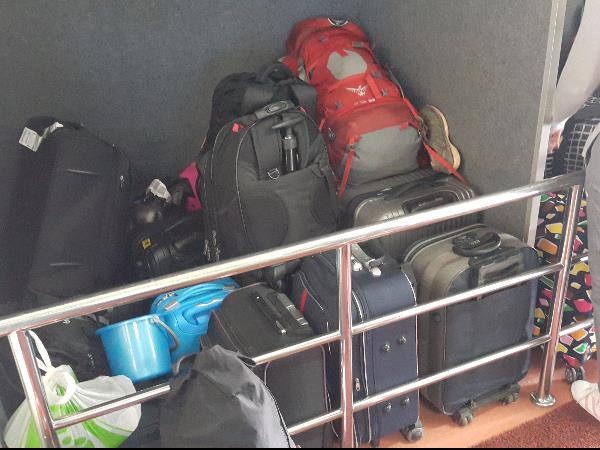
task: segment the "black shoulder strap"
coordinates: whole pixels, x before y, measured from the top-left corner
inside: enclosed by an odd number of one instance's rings
[[[302,107],[311,118],[316,119],[317,107],[317,94],[315,88],[299,80],[297,82],[290,84],[290,88],[296,99],[298,105]]]
[[[251,130],[252,143],[258,164],[258,171],[259,179],[263,180],[269,177],[276,178],[282,174],[277,173],[281,168],[283,147],[282,146],[282,139],[280,133],[260,124],[256,124]]]
[[[272,103],[274,94],[274,87],[266,84],[252,83],[248,85],[248,86],[244,94],[241,105],[241,115],[247,115],[264,106]]]

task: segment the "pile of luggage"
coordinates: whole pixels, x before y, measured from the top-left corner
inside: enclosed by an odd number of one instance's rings
[[[329,234],[341,229],[370,224],[474,198],[475,193],[457,171],[461,157],[449,141],[447,122],[435,107],[416,111],[393,76],[379,63],[364,31],[351,22],[317,18],[296,24],[287,43],[288,56],[258,73],[233,74],[215,88],[210,126],[197,161],[172,180],[154,180],[145,193],[130,203],[130,168],[123,153],[78,125],[51,118],[36,118],[26,125],[20,143],[31,151],[32,198],[41,213],[35,236],[38,243],[27,287],[27,307],[40,307],[128,282],[152,278]],[[162,436],[165,445],[234,445],[236,438],[251,440],[251,416],[276,411],[283,424],[292,425],[340,407],[339,348],[333,344],[250,370],[277,402],[275,410],[269,400],[258,414],[225,404],[215,427],[227,431],[227,420],[243,421],[249,432],[244,436],[222,434],[220,442],[200,427],[186,426],[186,415],[206,417],[220,397],[202,381],[237,384],[246,366],[219,347],[252,358],[334,330],[339,326],[336,253],[327,253],[291,263],[166,294],[140,305],[54,326],[42,336],[55,360],[69,365],[84,379],[108,373],[127,377],[139,387],[174,377],[172,395],[160,408],[154,404],[143,405],[142,424],[127,445],[143,445]],[[359,323],[493,282],[538,266],[537,252],[514,237],[481,224],[478,216],[470,216],[353,246],[353,320]],[[483,298],[418,317],[389,326],[355,337],[353,360],[355,401],[532,338],[537,285],[531,282]],[[509,403],[518,399],[518,383],[529,370],[529,356],[526,352],[425,389],[421,393],[432,406],[466,426],[477,408],[493,401]],[[355,414],[355,444],[378,443],[382,437],[401,430],[410,442],[423,436],[418,392]],[[304,447],[328,447],[339,433],[337,424],[311,430],[293,438]],[[287,446],[291,442],[279,434],[278,443]],[[196,391],[204,400],[189,403]]]

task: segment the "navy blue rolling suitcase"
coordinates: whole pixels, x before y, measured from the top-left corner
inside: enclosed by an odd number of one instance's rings
[[[417,358],[416,319],[410,319],[354,337],[353,354],[354,400],[359,400],[414,380],[418,377]],[[412,281],[396,262],[391,260],[368,261],[366,256],[356,246],[353,250],[355,260],[353,276],[353,323],[357,324],[415,306],[416,296]],[[336,253],[331,252],[305,259],[300,268],[293,276],[292,299],[318,335],[338,330],[339,313]],[[401,431],[409,441],[417,441],[423,436],[423,429],[419,419],[419,394],[416,392],[355,414],[355,437],[357,445],[370,443],[377,445],[381,437]],[[339,344],[332,344],[326,348],[328,388],[333,408],[340,408],[340,367]]]

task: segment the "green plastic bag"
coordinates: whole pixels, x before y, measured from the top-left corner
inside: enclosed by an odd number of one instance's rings
[[[131,380],[124,376],[112,377],[101,377],[80,384],[70,366],[53,367],[48,354],[38,337],[31,333],[41,358],[38,362],[39,369],[45,373],[43,381],[52,417],[58,419],[94,406],[134,394],[136,391]],[[57,436],[62,448],[117,448],[137,429],[141,416],[141,406],[138,405],[58,431]],[[4,437],[6,445],[10,448],[40,448],[41,441],[35,427],[28,403],[24,402],[11,418],[6,427]]]

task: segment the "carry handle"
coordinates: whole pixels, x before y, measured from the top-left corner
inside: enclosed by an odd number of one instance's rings
[[[286,65],[282,63],[277,62],[267,66],[259,72],[257,79],[258,82],[263,83],[267,83],[270,81],[274,82],[278,82],[286,80],[295,78],[295,76],[291,69]]]
[[[427,210],[432,209],[436,207],[443,206],[456,200],[455,196],[448,195],[444,195],[443,194],[430,198],[420,199],[412,201],[407,204],[407,211],[412,214],[418,212]]]
[[[283,336],[288,334],[288,331],[283,322],[282,316],[272,304],[265,298],[257,292],[255,294],[255,302],[265,317],[267,317],[279,335]]]
[[[445,175],[438,173],[427,177],[420,180],[413,181],[395,188],[389,189],[382,191],[385,195],[384,200],[392,200],[401,197],[409,192],[414,190],[418,188],[423,189],[433,187],[436,183],[438,181],[446,177]]]
[[[227,292],[222,291],[219,296],[218,294],[208,302],[198,303],[190,305],[184,308],[182,315],[185,320],[189,323],[193,324],[197,324],[197,320],[198,318],[207,314],[206,308],[208,308],[214,305],[221,303],[228,294]]]
[[[358,244],[354,244],[351,246],[352,254],[353,258],[363,267],[370,272],[373,277],[378,278],[382,276],[382,272],[380,266],[384,265],[382,259],[377,259],[371,258]]]
[[[279,101],[266,106],[260,109],[254,113],[256,120],[262,120],[269,117],[285,112],[294,108],[293,102],[289,101]]]
[[[161,320],[159,316],[153,316],[151,320],[151,324],[152,323],[159,326],[164,329],[167,334],[171,337],[174,343],[170,348],[170,352],[174,352],[178,350],[181,344],[179,339],[172,329],[165,323]]]

